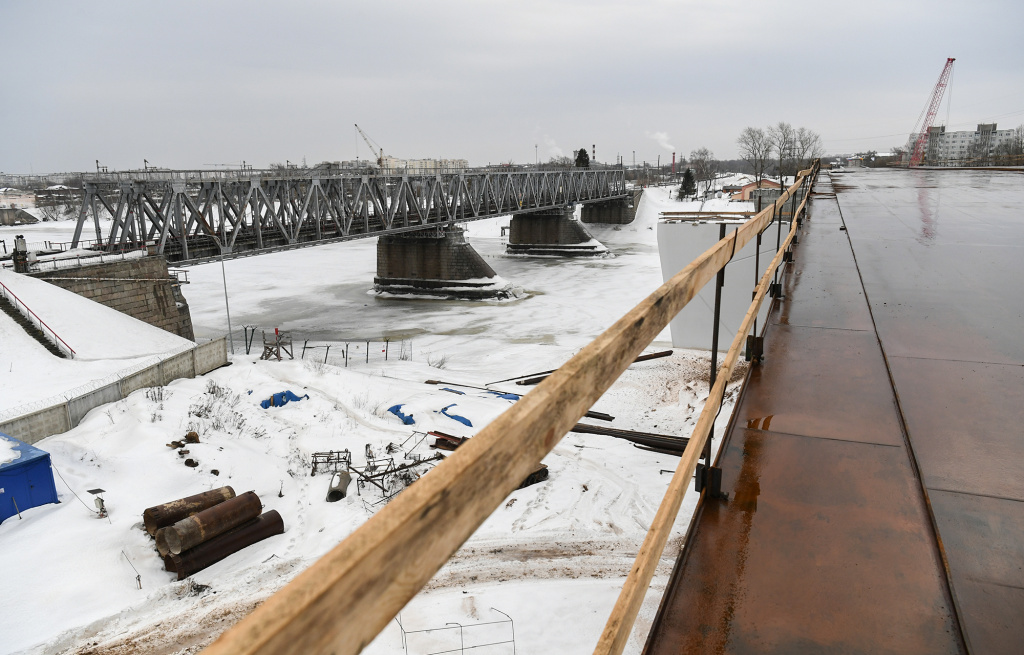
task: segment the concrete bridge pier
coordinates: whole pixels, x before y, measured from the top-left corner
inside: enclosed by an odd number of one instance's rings
[[[463,228],[452,225],[440,225],[427,229],[381,236],[377,245],[377,274],[374,280],[376,292],[400,295],[419,295],[459,299],[507,299],[517,296],[518,289],[498,275],[465,240]]]
[[[635,218],[638,206],[644,189],[635,189],[628,197],[601,202],[588,203],[583,205],[581,215],[581,222],[589,224],[614,224],[623,225],[631,223]]]
[[[594,238],[580,222],[573,219],[572,206],[514,215],[511,220],[510,236],[506,251],[511,254],[565,256],[597,256],[606,254],[609,250]]]

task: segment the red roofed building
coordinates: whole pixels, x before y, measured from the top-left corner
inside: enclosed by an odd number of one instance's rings
[[[752,182],[741,187],[737,193],[733,194],[730,198],[732,200],[750,201],[751,192],[757,189],[779,189],[781,184],[763,178],[759,183]]]

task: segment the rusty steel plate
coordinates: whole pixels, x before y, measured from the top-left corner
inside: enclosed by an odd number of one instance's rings
[[[765,428],[773,431],[843,440],[902,446],[903,440],[891,388],[883,359],[873,332],[773,325],[765,337],[765,364],[753,368],[743,401],[736,410],[736,425]]]
[[[818,654],[823,653],[963,653],[938,553],[921,495],[903,448],[780,434],[772,431],[736,429],[720,460],[728,501],[713,500],[704,505],[697,537],[689,544],[685,562],[677,569],[650,637],[646,653]]]

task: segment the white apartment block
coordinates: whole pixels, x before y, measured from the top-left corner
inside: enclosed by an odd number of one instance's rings
[[[401,159],[388,156],[385,156],[383,160],[383,168],[392,170],[423,171],[462,169],[468,168],[468,161],[465,159]]]
[[[938,163],[944,161],[994,156],[999,146],[1012,140],[1014,129],[998,130],[995,122],[988,124],[979,124],[976,131],[966,131],[946,132],[945,126],[931,127],[924,158],[926,162]]]

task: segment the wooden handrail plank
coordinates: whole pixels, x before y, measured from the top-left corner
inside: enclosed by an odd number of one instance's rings
[[[356,654],[367,645],[553,448],[667,324],[742,247],[769,224],[774,214],[770,206],[707,250],[466,443],[431,472],[406,489],[356,531],[207,648],[208,655],[308,653]],[[775,204],[786,202],[792,191],[787,191]]]

